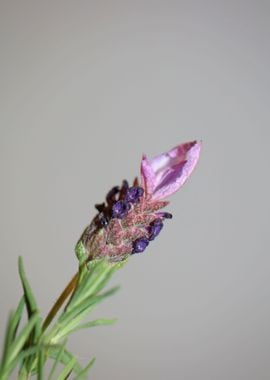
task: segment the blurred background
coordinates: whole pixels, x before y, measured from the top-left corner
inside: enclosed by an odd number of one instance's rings
[[[112,284],[122,284],[122,290],[96,310],[95,316],[119,318],[115,326],[97,328],[73,335],[69,345],[83,364],[92,356],[98,357],[90,378],[102,380],[108,379],[263,380],[270,377],[270,302],[269,163],[270,25],[270,2],[261,0],[205,1],[123,1],[25,1],[0,0],[0,167],[1,177],[0,200],[0,286],[0,336],[1,342],[8,313],[16,304],[22,292],[17,273],[17,256],[23,255],[28,276],[44,315],[77,268],[74,246],[82,231],[94,215],[94,204],[103,201],[106,192],[125,178],[132,180],[139,172],[141,154],[156,155],[184,141],[203,139],[203,147],[199,164],[188,182],[173,198],[167,210],[174,214],[173,220],[167,222],[162,234],[144,253],[135,257],[113,279]]]

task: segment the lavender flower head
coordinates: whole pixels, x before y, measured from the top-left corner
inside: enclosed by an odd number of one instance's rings
[[[192,172],[198,162],[201,146],[200,142],[194,141],[179,145],[169,151],[159,155],[150,160],[143,154],[141,165],[141,180],[135,179],[131,187],[125,179],[120,187],[113,187],[106,196],[106,202],[96,205],[98,213],[88,227],[87,226],[80,239],[87,251],[89,260],[97,258],[107,257],[112,262],[117,262],[126,259],[129,255],[143,252],[152,240],[158,236],[163,227],[163,223],[165,219],[171,219],[172,215],[167,212],[161,212],[160,210],[169,204],[167,197],[176,192],[185,182]]]

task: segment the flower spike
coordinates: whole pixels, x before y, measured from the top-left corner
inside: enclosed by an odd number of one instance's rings
[[[96,205],[98,213],[91,223],[85,230],[80,240],[88,253],[88,259],[91,260],[96,258],[107,257],[112,262],[116,262],[124,260],[131,254],[143,252],[149,244],[152,241],[157,237],[163,228],[165,220],[173,218],[171,213],[159,211],[169,203],[165,199],[179,189],[191,174],[198,160],[201,146],[200,142],[195,141],[179,145],[167,152],[157,156],[150,161],[144,154],[141,164],[141,184],[136,177],[131,187],[125,179],[120,187],[116,186],[111,189],[107,195],[106,202]]]

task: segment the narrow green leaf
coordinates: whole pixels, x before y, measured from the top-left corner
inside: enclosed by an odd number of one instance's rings
[[[9,365],[6,371],[6,374],[7,376],[11,374],[14,370],[18,364],[28,357],[38,353],[38,352],[43,348],[39,346],[33,346],[35,347],[31,347],[20,352],[15,358]],[[27,377],[27,371],[25,367],[22,367],[20,370],[19,379],[23,379]]]
[[[45,359],[45,355],[43,350],[39,350],[41,351],[38,354],[37,374],[37,380],[44,380],[44,373]]]
[[[90,321],[86,323],[77,325],[77,326],[72,329],[70,329],[68,333],[65,335],[68,335],[72,333],[81,329],[91,328],[93,327],[100,326],[111,325],[115,323],[116,321],[116,319],[98,319],[96,320]]]
[[[91,369],[94,364],[96,360],[96,358],[92,358],[94,359],[91,359],[89,363],[88,362],[87,366],[73,379],[76,380],[86,379],[86,377],[90,369]]]
[[[20,255],[18,262],[19,273],[23,288],[25,296],[26,303],[29,317],[31,317],[36,311],[37,313],[37,304],[34,296],[26,276],[23,263],[22,257]]]
[[[85,277],[83,286],[78,287],[77,295],[75,292],[74,302],[79,297],[81,302],[82,294],[84,298],[90,297],[89,296],[98,292],[105,287],[106,284],[109,280],[116,269],[114,266],[105,259],[101,260],[92,261],[87,264],[88,272]]]
[[[2,377],[4,372],[6,368],[6,364],[8,360],[8,354],[12,340],[12,321],[14,316],[15,315],[11,312],[7,322],[7,324],[5,332],[5,336],[4,341],[3,350],[0,368],[0,378]]]
[[[29,283],[26,276],[23,263],[22,257],[20,255],[18,262],[19,273],[23,288],[24,292],[25,300],[27,308],[28,316],[29,318],[38,311],[37,304],[34,296]],[[34,342],[38,342],[37,341],[41,333],[41,321],[40,319],[40,323],[36,323],[35,329],[33,330],[33,334],[32,338]]]
[[[87,316],[92,309],[99,303],[109,296],[115,293],[120,287],[117,286],[98,296],[91,297],[83,302],[71,311],[68,313],[63,314],[61,318],[54,327],[50,334],[49,334],[52,341],[56,343],[75,329],[82,319]]]
[[[21,363],[30,356],[32,356],[36,355],[42,351],[46,354],[46,353],[49,349],[53,349],[57,350],[61,347],[58,345],[47,345],[41,344],[24,349],[20,352],[8,366],[9,367],[5,368],[5,372],[0,374],[0,380],[9,378],[10,374],[14,371],[18,364]],[[29,374],[27,369],[24,365],[20,370],[18,379],[27,379],[29,378]]]
[[[22,357],[22,351],[23,347],[29,336],[39,316],[37,315],[33,315],[31,319],[27,322],[27,324],[18,335],[17,337],[8,348],[7,352],[6,353],[6,359],[0,373],[1,375],[0,379],[5,379],[14,369],[18,363],[20,357]]]
[[[111,325],[115,323],[118,320],[116,319],[105,319],[101,318],[96,320],[90,321],[86,323],[78,325],[77,329],[73,330],[72,332],[77,330],[82,329],[94,327],[99,326]]]
[[[75,363],[73,367],[73,371],[77,374],[81,372],[82,371],[82,367],[81,366],[74,356],[66,349],[64,349],[60,357],[59,359],[58,357],[58,361],[65,365],[67,365],[70,361],[75,359]],[[59,352],[59,349],[57,349],[51,348],[53,349],[48,350],[48,356],[52,359],[56,360],[57,357]]]
[[[48,380],[52,380],[53,378],[53,376],[60,361],[61,357],[62,356],[65,349],[66,341],[65,341],[59,349],[59,350],[56,357],[55,358],[55,359],[50,372],[48,376]]]
[[[76,363],[76,358],[73,357],[67,364],[62,371],[58,377],[57,380],[63,380],[67,379],[67,378],[72,371]]]
[[[66,310],[69,310],[76,306],[80,302],[84,299],[88,297],[92,294],[96,292],[96,289],[100,283],[106,278],[109,280],[108,274],[112,271],[112,267],[107,263],[103,260],[98,260],[100,261],[93,262],[92,265],[84,275],[84,277],[77,288],[69,305]]]
[[[9,362],[13,361],[22,349],[24,345],[28,339],[31,332],[39,320],[40,319],[39,314],[33,314],[26,325],[18,335],[14,341],[12,343],[9,348],[8,352],[9,358]]]
[[[25,302],[23,296],[19,303],[15,312],[16,313],[11,313],[10,318],[9,318],[6,330],[6,334],[4,344],[3,354],[0,367],[0,373],[1,375],[1,370],[4,366],[6,361],[8,361],[8,353],[10,350],[10,346],[14,340],[16,336],[17,330],[21,319],[24,306]]]
[[[11,313],[7,324],[6,333],[4,343],[3,353],[0,368],[0,377],[2,372],[3,372],[6,365],[10,360],[8,356],[10,352],[10,347],[16,336],[17,330],[21,319],[24,306],[24,296],[20,301],[17,307],[16,311]]]
[[[98,292],[105,287],[106,284],[110,279],[114,273],[118,268],[114,265],[107,261],[107,258],[106,260],[102,260],[102,264],[100,272],[95,277],[95,272],[94,270],[92,275],[93,279],[93,283],[89,282],[88,289],[88,294],[93,294]],[[89,272],[90,270],[91,272],[93,263],[89,262],[87,265]]]
[[[85,299],[79,304],[70,311],[65,313],[59,318],[59,322],[61,322],[65,324],[70,321],[79,316],[85,311],[92,306],[93,306],[100,302],[106,298],[112,295],[117,291],[118,291],[120,287],[119,286],[115,286],[109,290],[99,295],[94,296],[90,296],[86,299]]]
[[[22,297],[13,316],[12,320],[12,324],[11,329],[12,339],[14,339],[16,335],[21,319],[25,303],[25,299],[26,298]]]

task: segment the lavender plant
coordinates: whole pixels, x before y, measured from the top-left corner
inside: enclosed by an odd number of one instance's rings
[[[25,380],[35,376],[38,380],[45,380],[45,371],[50,364],[48,379],[64,380],[72,376],[77,380],[87,378],[90,369],[94,363],[94,358],[83,368],[74,355],[66,347],[69,335],[78,330],[101,325],[111,324],[115,320],[100,319],[84,322],[85,319],[98,304],[116,292],[118,288],[105,289],[112,275],[127,262],[132,255],[142,253],[146,248],[159,234],[163,227],[165,220],[172,218],[172,214],[160,210],[169,204],[167,198],[181,187],[190,175],[197,163],[201,146],[200,142],[194,141],[179,145],[167,152],[157,156],[150,160],[144,155],[141,162],[141,176],[139,181],[136,177],[131,187],[125,179],[120,187],[116,186],[111,189],[107,195],[105,203],[96,204],[97,213],[90,224],[86,227],[75,248],[78,261],[78,271],[62,292],[44,320],[41,316],[34,296],[25,273],[22,258],[19,258],[19,273],[23,290],[23,295],[15,311],[11,313],[7,325],[0,368],[0,380],[6,380],[17,370],[19,380]],[[27,312],[27,322],[23,324],[22,317]]]

